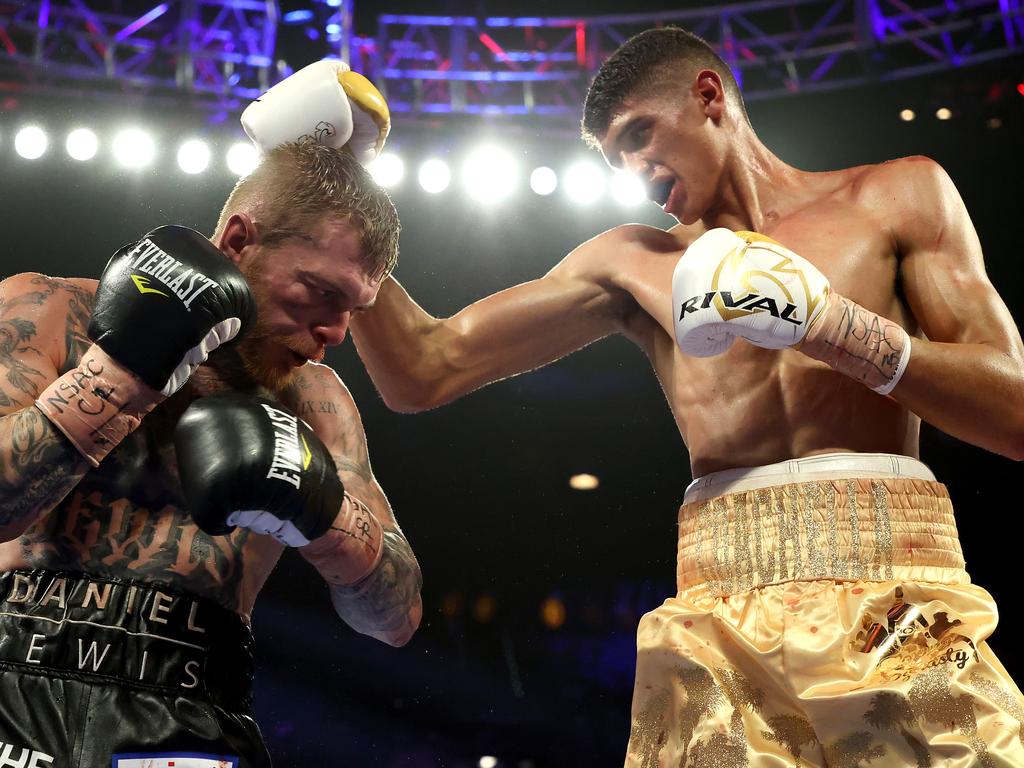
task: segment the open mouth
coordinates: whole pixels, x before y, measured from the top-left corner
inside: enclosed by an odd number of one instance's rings
[[[292,350],[288,349],[289,353],[296,366],[300,366],[304,365],[308,362],[308,358],[304,355],[301,355]]]
[[[650,198],[660,206],[664,207],[670,196],[675,183],[674,178],[670,178],[663,181],[651,184],[650,189]]]

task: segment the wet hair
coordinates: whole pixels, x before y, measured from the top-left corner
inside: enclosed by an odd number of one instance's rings
[[[588,145],[596,147],[626,99],[632,96],[644,96],[682,86],[688,87],[694,75],[701,69],[709,69],[718,73],[722,80],[726,95],[737,104],[744,119],[749,123],[741,92],[730,68],[704,39],[680,28],[669,26],[639,33],[622,44],[601,66],[591,84],[586,97],[581,127],[582,136]]]
[[[221,233],[232,214],[247,213],[257,225],[263,243],[269,245],[298,234],[307,234],[323,220],[346,219],[359,231],[362,260],[368,274],[375,280],[382,279],[393,270],[397,260],[400,223],[396,209],[388,194],[350,152],[331,148],[308,140],[284,144],[266,152],[252,172],[238,181],[224,205],[217,224],[217,236]]]

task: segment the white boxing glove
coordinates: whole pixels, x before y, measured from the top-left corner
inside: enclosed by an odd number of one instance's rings
[[[383,96],[364,76],[350,70],[347,64],[339,60],[325,59],[300,69],[274,86],[245,109],[241,118],[243,129],[261,152],[287,142],[307,138],[337,149],[347,147],[363,165],[372,162],[379,153],[390,130],[390,114]]]
[[[733,232],[724,228],[715,228],[703,234],[688,247],[674,270],[672,286],[676,342],[684,353],[701,358],[724,353],[739,336],[760,348],[781,349],[799,344],[825,307],[830,288],[828,280],[808,261],[765,236],[750,232]]]
[[[912,338],[899,324],[883,317],[836,293],[822,273],[805,259],[762,234],[717,228],[702,235],[685,251],[674,270],[672,287],[676,341],[683,352],[698,357],[708,357],[725,352],[738,336],[759,347],[773,349],[794,347],[883,395],[888,395],[900,381],[910,361]]]

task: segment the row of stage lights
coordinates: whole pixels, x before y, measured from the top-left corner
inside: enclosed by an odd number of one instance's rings
[[[111,152],[116,163],[123,168],[140,170],[150,167],[157,158],[157,146],[152,136],[142,129],[128,128],[116,134],[110,146]],[[179,145],[177,151],[177,164],[183,172],[192,175],[203,173],[209,168],[212,161],[212,151],[208,143],[199,139],[189,139]],[[50,136],[37,125],[29,125],[22,128],[14,135],[14,148],[18,155],[27,160],[41,159],[50,149]],[[100,149],[99,137],[88,128],[75,128],[66,135],[64,146],[67,155],[76,161],[87,162],[97,157]],[[225,158],[228,170],[238,176],[245,175],[255,166],[257,156],[255,148],[248,142],[237,142],[230,147]]]
[[[415,169],[416,181],[421,189],[430,194],[439,194],[450,188],[456,172],[466,192],[481,203],[498,203],[515,194],[527,180],[531,191],[540,196],[550,196],[560,189],[572,201],[584,205],[595,203],[609,193],[616,202],[629,207],[641,204],[646,200],[646,191],[641,181],[630,173],[612,172],[595,160],[578,160],[565,167],[560,174],[548,166],[535,167],[527,173],[514,156],[498,147],[482,146],[470,153],[459,168],[455,169],[442,158],[429,158]],[[397,154],[385,153],[369,168],[375,179],[386,188],[396,188],[405,183],[407,174],[404,160]]]
[[[482,203],[497,203],[516,193],[527,181],[531,190],[539,196],[549,196],[560,189],[572,201],[584,205],[594,203],[607,195],[623,206],[635,206],[645,201],[646,195],[643,184],[632,174],[611,171],[596,160],[579,160],[567,166],[560,174],[549,166],[538,166],[527,172],[512,154],[496,146],[482,146],[471,152],[457,169],[440,157],[427,158],[408,174],[404,158],[393,152],[384,152],[369,169],[379,184],[390,189],[401,188],[413,175],[421,190],[432,195],[445,193],[457,176],[468,194]],[[126,169],[144,170],[155,163],[158,152],[155,140],[145,130],[130,128],[117,133],[110,144],[111,154],[118,165]],[[213,151],[208,143],[199,139],[187,139],[178,146],[176,157],[179,168],[186,174],[197,175],[209,170],[213,162]],[[50,136],[39,126],[29,125],[18,130],[14,138],[15,152],[27,161],[42,158],[51,149]],[[94,132],[86,128],[75,128],[66,135],[64,145],[65,153],[75,161],[86,162],[95,159],[100,152],[100,140]],[[258,158],[255,148],[246,140],[231,145],[224,158],[227,169],[237,177],[251,172]]]

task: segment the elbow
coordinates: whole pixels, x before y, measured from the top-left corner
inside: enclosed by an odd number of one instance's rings
[[[1024,407],[1018,411],[1019,415],[1015,414],[1016,418],[1008,421],[1009,425],[1009,430],[1001,436],[1000,444],[993,451],[1013,461],[1020,462],[1024,461]]]
[[[1008,450],[1001,452],[1005,456],[1010,459],[1017,462],[1024,462],[1024,429],[1018,431],[1014,439],[1008,447]]]
[[[408,644],[419,627],[422,619],[423,608],[421,597],[417,594],[415,602],[410,608],[406,616],[406,620],[397,630],[376,634],[377,639],[395,648],[403,647]]]
[[[381,395],[386,406],[394,412],[408,414],[423,412],[437,406],[425,392],[385,392],[381,391]]]
[[[447,385],[449,380],[444,378],[440,378],[430,383],[424,382],[418,383],[414,386],[406,386],[399,388],[381,389],[381,396],[386,406],[394,412],[410,414],[423,412],[439,407],[456,398],[456,393],[450,392]]]

